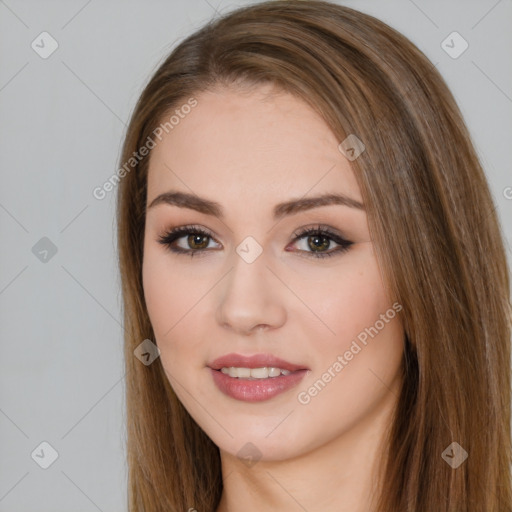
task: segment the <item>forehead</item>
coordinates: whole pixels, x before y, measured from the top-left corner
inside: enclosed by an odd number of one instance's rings
[[[276,199],[303,196],[309,192],[341,192],[361,201],[360,191],[349,162],[338,149],[339,142],[320,115],[305,102],[293,95],[271,89],[266,85],[249,90],[223,89],[202,92],[196,96],[197,105],[172,128],[152,150],[148,179],[148,200],[168,189],[179,189],[215,198],[221,202],[258,200],[267,202],[270,195]]]

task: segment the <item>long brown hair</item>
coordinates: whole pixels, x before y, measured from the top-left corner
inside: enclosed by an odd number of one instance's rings
[[[504,512],[512,510],[511,469],[511,413],[510,348],[511,320],[509,274],[501,231],[488,185],[460,112],[446,84],[428,59],[406,38],[382,22],[358,11],[323,1],[295,0],[266,2],[242,8],[214,20],[180,43],[160,66],[143,91],[131,117],[121,157],[122,166],[153,138],[156,130],[169,113],[206,89],[271,83],[311,104],[341,141],[353,133],[367,148],[352,164],[365,203],[371,235],[381,269],[392,294],[402,306],[405,335],[402,387],[385,454],[378,510],[388,512]],[[223,488],[219,451],[179,402],[165,375],[160,359],[145,367],[134,355],[134,349],[145,339],[155,340],[143,298],[142,267],[149,152],[120,174],[117,210],[119,260],[124,304],[129,511],[133,512],[215,511]],[[469,456],[457,469],[448,463],[460,444]]]

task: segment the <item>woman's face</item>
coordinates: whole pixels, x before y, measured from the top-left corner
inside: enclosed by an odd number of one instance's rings
[[[287,93],[265,96],[270,89],[261,86],[249,93],[226,88],[196,95],[197,103],[153,148],[149,168],[143,268],[144,294],[162,363],[174,391],[195,421],[224,452],[269,460],[280,460],[304,454],[325,444],[346,439],[364,425],[368,425],[396,400],[403,347],[403,331],[397,312],[402,308],[387,295],[375,256],[360,192],[348,158],[338,149],[340,143],[321,118],[306,103]],[[318,199],[328,195],[345,197],[332,203]],[[166,235],[176,228],[184,228],[175,237]]]

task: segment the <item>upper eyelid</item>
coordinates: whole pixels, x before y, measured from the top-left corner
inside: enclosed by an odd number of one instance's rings
[[[320,223],[318,223],[299,228],[293,231],[292,236],[296,238],[305,236],[310,232],[325,232],[327,236],[339,237],[348,241],[346,237],[336,229]],[[183,235],[192,232],[198,232],[208,236],[217,241],[216,236],[207,228],[197,225],[184,225],[169,229],[164,231],[163,235],[165,236],[169,234],[178,234],[183,233]]]
[[[168,234],[179,234],[178,239],[190,232],[197,232],[206,236],[208,236],[219,243],[216,238],[210,230],[206,228],[192,225],[193,226],[184,225],[186,226],[181,226],[174,228],[170,230],[164,231],[164,236]]]
[[[300,237],[304,236],[310,232],[324,232],[326,235],[340,238],[345,240],[345,236],[338,230],[321,223],[317,223],[296,229],[293,233],[293,236]]]

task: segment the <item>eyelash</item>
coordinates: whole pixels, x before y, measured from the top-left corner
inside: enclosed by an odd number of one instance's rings
[[[199,235],[213,239],[212,235],[201,227],[192,225],[175,228],[167,232],[160,236],[157,241],[173,253],[185,255],[192,257],[199,254],[203,255],[208,249],[184,249],[176,247],[172,245],[175,241],[187,235]],[[320,225],[313,227],[306,228],[293,233],[294,238],[293,243],[305,237],[309,237],[315,235],[329,238],[340,246],[329,252],[317,252],[301,251],[309,255],[306,257],[319,258],[329,257],[346,252],[353,243],[341,237],[326,227]]]

